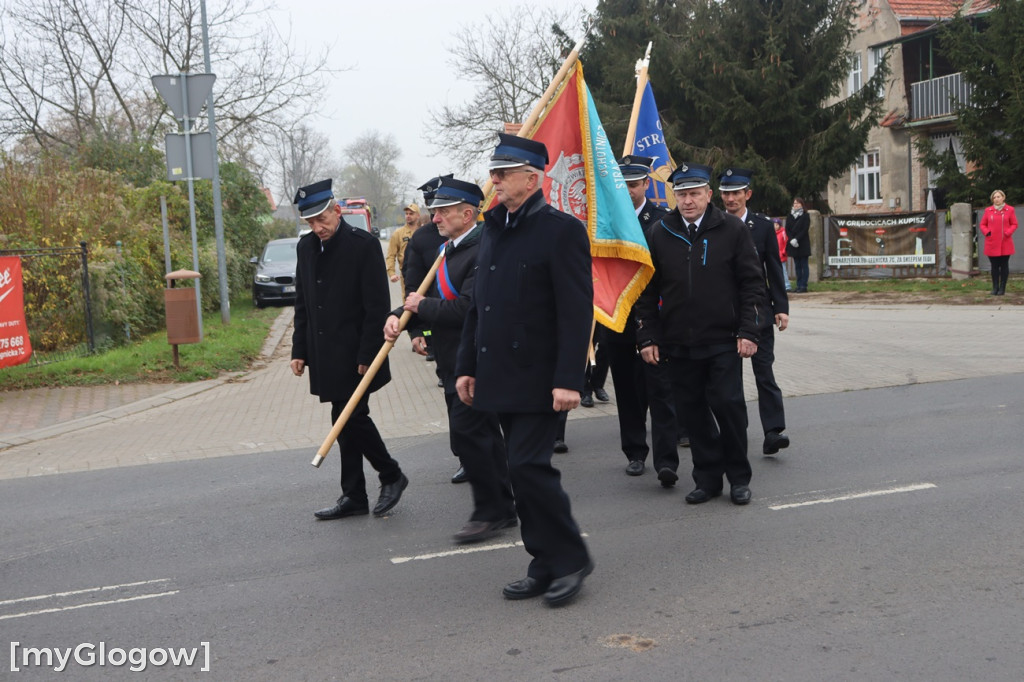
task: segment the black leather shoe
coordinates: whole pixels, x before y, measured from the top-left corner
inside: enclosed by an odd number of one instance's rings
[[[544,600],[546,604],[553,607],[560,606],[570,601],[580,592],[584,578],[591,574],[594,568],[594,562],[588,561],[587,565],[579,571],[553,580],[544,594]]]
[[[594,397],[598,400],[602,402],[610,402],[610,397],[606,390],[602,388],[594,388]]]
[[[359,503],[346,496],[342,496],[334,506],[314,512],[314,516],[318,519],[323,520],[332,520],[350,516],[365,515],[369,513],[368,502]]]
[[[626,474],[632,476],[638,476],[643,474],[645,467],[643,460],[631,460],[625,469]]]
[[[408,486],[408,479],[403,473],[398,480],[388,484],[382,485],[381,492],[376,505],[373,509],[373,515],[379,516],[392,509],[399,501],[405,488]]]
[[[594,400],[592,394],[586,393],[581,397],[580,406],[590,408],[594,407]]]
[[[555,440],[553,450],[554,453],[559,453],[559,454],[568,452],[569,449],[567,445],[564,440]]]
[[[730,496],[732,503],[738,505],[745,505],[750,502],[752,495],[750,488],[745,485],[736,485],[731,487]]]
[[[701,488],[697,488],[686,495],[685,500],[687,504],[699,504],[704,503],[722,494],[722,490],[714,491],[708,491]]]
[[[681,436],[678,440],[678,447],[690,447],[690,440],[688,436]]]
[[[539,596],[543,594],[548,590],[549,582],[541,581],[531,577],[526,578],[507,584],[502,591],[503,596],[507,599],[512,600],[518,600],[531,598]]]
[[[461,544],[476,542],[484,540],[494,536],[505,526],[506,520],[496,522],[480,521],[470,521],[466,523],[462,529],[453,535],[454,543]]]
[[[437,387],[443,388],[444,387],[444,383],[442,379],[439,379],[437,383]]]
[[[678,480],[678,475],[675,471],[668,467],[663,467],[658,472],[658,478],[662,486],[662,487],[669,488],[674,486]]]
[[[451,478],[451,483],[456,484],[463,483],[468,481],[468,476],[465,471],[464,467],[460,467]]]
[[[790,443],[788,436],[778,431],[770,431],[765,434],[763,446],[763,455],[772,455],[776,453],[781,449],[787,448]]]

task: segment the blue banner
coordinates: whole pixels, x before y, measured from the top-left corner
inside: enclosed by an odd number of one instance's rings
[[[649,80],[645,87],[639,110],[632,154],[655,158],[650,184],[647,191],[647,198],[654,203],[670,209],[675,207],[674,197],[666,184],[675,166],[664,139],[660,118],[650,82]]]

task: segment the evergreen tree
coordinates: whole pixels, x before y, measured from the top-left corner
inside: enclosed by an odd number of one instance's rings
[[[756,209],[778,214],[788,209],[792,196],[820,196],[830,178],[848,171],[864,149],[867,138],[881,111],[880,86],[888,72],[883,66],[860,92],[832,104],[847,76],[857,2],[849,0],[745,0],[739,3],[710,0],[601,0],[596,11],[595,36],[581,58],[605,124],[611,134],[624,134],[635,89],[632,66],[651,40],[654,44],[650,72],[668,144],[676,160],[704,163],[719,169],[732,165],[755,169],[757,176],[752,204]]]
[[[962,174],[943,146],[934,149],[929,139],[919,138],[918,147],[925,165],[940,173],[939,186],[946,190],[947,203],[962,201],[981,206],[988,205],[990,193],[997,188],[1003,190],[1009,204],[1024,202],[1024,155],[1021,151],[1024,140],[1024,4],[1019,0],[999,0],[996,7],[988,14],[977,17],[967,17],[960,13],[940,29],[940,43],[944,53],[951,63],[974,87],[971,104],[958,110],[957,126],[969,172]]]

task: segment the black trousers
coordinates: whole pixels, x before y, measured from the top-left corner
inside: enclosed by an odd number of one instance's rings
[[[671,373],[666,365],[651,365],[641,361],[644,380],[646,406],[650,413],[651,423],[652,465],[657,472],[666,467],[677,472],[679,465],[679,458],[677,444],[678,438],[686,435],[685,430],[680,431],[680,422],[683,416],[678,412],[672,386]]]
[[[554,411],[543,413],[500,413],[498,417],[504,434],[511,482],[525,548],[533,557],[528,569],[528,576],[544,582],[582,570],[589,561],[589,554],[576,523],[572,517],[569,498],[561,486],[560,473],[551,463],[558,417]]]
[[[505,446],[497,416],[492,413],[475,410],[463,403],[454,392],[445,392],[445,400],[447,405],[451,448],[464,468],[472,491],[473,511],[469,520],[492,522],[514,518],[516,514],[512,492],[509,480]]]
[[[653,450],[652,464],[656,471],[666,467],[676,471],[679,463],[677,448],[676,415],[673,403],[670,380],[661,368],[648,365],[641,360],[634,343],[620,343],[612,341],[606,343],[612,379],[616,397],[617,414],[619,423],[621,449],[628,460],[646,461],[648,453]],[[651,416],[651,448],[647,444],[647,413],[649,409]]]
[[[733,348],[703,358],[699,352],[696,358],[684,354],[671,356],[667,364],[670,370],[677,409],[682,411],[689,433],[693,463],[693,478],[697,487],[713,492],[723,489],[723,474],[732,485],[749,485],[752,473],[747,454],[747,416],[742,384],[742,360]],[[709,408],[713,419],[707,417]]]
[[[363,456],[379,475],[380,484],[384,485],[398,481],[402,473],[398,462],[391,457],[376,427],[369,414],[368,396],[364,394],[338,438],[341,458],[341,482],[342,494],[357,502],[367,502],[366,482],[363,471]],[[345,402],[332,402],[331,418],[333,424],[344,409]]]
[[[774,327],[770,324],[766,329],[762,329],[759,336],[758,351],[751,359],[752,367],[757,389],[759,415],[764,434],[770,431],[783,431],[786,427],[782,393],[775,379],[773,370],[774,356]]]
[[[993,291],[1005,291],[1009,273],[1008,263],[1010,256],[1007,255],[1003,256],[989,256],[991,267],[991,275],[993,287]]]

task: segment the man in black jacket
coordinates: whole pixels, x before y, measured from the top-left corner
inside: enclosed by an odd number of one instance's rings
[[[456,363],[457,389],[460,399],[477,409],[497,412],[505,438],[510,476],[525,549],[533,556],[525,578],[504,586],[503,595],[510,600],[542,596],[550,606],[560,605],[575,597],[593,566],[560,481],[560,474],[551,463],[559,412],[578,407],[584,383],[584,369],[593,316],[593,284],[588,235],[580,221],[547,205],[541,188],[548,157],[544,143],[500,133],[500,142],[491,158],[490,173],[500,205],[486,213],[478,256],[473,300],[463,332]]]
[[[752,194],[750,186],[754,171],[740,168],[727,168],[719,179],[719,190],[727,212],[739,218],[748,226],[765,276],[768,313],[760,330],[757,351],[751,360],[757,388],[759,413],[764,435],[763,454],[773,455],[790,444],[789,437],[783,433],[786,427],[782,393],[774,377],[774,326],[778,326],[780,333],[788,327],[788,298],[786,292],[786,275],[781,261],[773,222],[765,216],[748,210],[746,205]]]
[[[331,404],[333,425],[383,344],[382,329],[390,304],[389,284],[379,242],[370,233],[345,223],[331,189],[332,180],[326,180],[300,188],[293,201],[312,231],[301,238],[297,246],[296,292],[291,368],[297,377],[309,369],[310,393]],[[315,512],[316,518],[324,520],[367,514],[369,510],[362,460],[365,456],[379,476],[381,492],[373,514],[382,515],[396,505],[409,481],[391,456],[369,414],[368,395],[363,396],[338,438],[341,455],[341,496],[334,506]],[[388,364],[384,364],[369,386],[368,394],[391,381]]]
[[[710,167],[694,164],[681,164],[670,177],[678,206],[650,230],[649,245],[656,273],[635,307],[638,326],[637,338],[644,361],[650,364],[666,363],[671,375],[677,409],[682,411],[689,433],[696,488],[685,497],[689,504],[703,503],[722,493],[724,475],[731,485],[730,498],[737,505],[749,504],[751,471],[747,455],[747,417],[742,382],[742,359],[756,353],[763,306],[764,277],[747,227],[738,219],[711,205]],[[709,407],[721,432],[716,439],[712,420],[705,418]]]
[[[396,340],[399,334],[399,319],[405,310],[414,313],[408,326],[414,349],[421,354],[427,353],[423,330],[429,328],[432,332],[438,372],[442,380],[448,413],[451,449],[459,458],[471,485],[474,507],[469,521],[453,538],[458,543],[476,542],[491,537],[503,529],[517,525],[513,496],[509,483],[505,448],[497,417],[494,413],[473,409],[458,399],[455,384],[455,358],[467,312],[471,306],[481,229],[475,224],[483,194],[475,184],[449,178],[441,179],[428,206],[433,213],[433,222],[448,239],[442,248],[444,256],[435,276],[435,282],[426,298],[414,291],[408,294],[403,307],[392,312],[384,327],[385,339]]]

